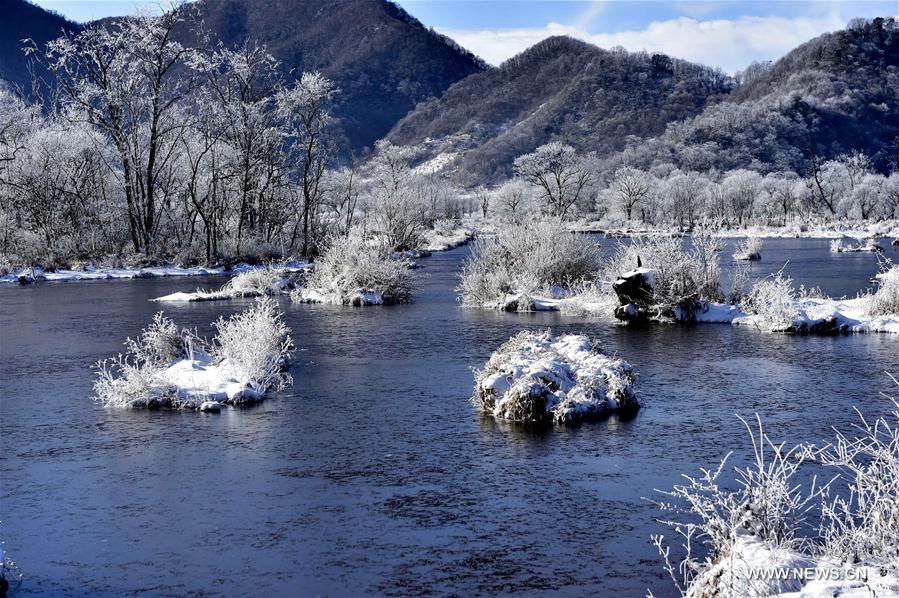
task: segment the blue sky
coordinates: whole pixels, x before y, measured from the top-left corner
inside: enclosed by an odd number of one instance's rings
[[[536,0],[400,0],[399,4],[425,24],[451,37],[492,64],[497,64],[550,35],[567,34],[605,47],[622,46],[629,50],[661,51],[682,58],[719,67],[730,73],[743,68],[752,61],[776,59],[797,45],[822,33],[843,28],[851,17],[896,16],[899,12],[899,0],[823,1],[819,0],[767,1],[716,0],[712,1],[660,1],[624,0],[606,1]],[[78,21],[130,13],[138,3],[158,7],[160,3],[114,0],[36,0],[38,4]]]

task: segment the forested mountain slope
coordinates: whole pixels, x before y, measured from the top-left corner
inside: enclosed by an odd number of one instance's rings
[[[0,0],[0,77],[16,87],[27,91],[30,87],[32,78],[29,68],[29,60],[23,52],[23,40],[31,39],[41,48],[46,42],[61,35],[63,30],[77,30],[80,26],[55,13],[45,10],[24,0]],[[38,67],[37,74],[46,77],[46,72]]]
[[[818,37],[800,46],[769,67],[755,70],[754,75],[734,90],[726,101],[710,107],[694,118],[671,125],[664,135],[637,145],[627,156],[619,156],[619,161],[629,161],[645,167],[671,164],[686,170],[749,168],[765,172],[777,170],[808,171],[814,157],[818,162],[849,152],[860,151],[869,156],[877,169],[886,172],[896,162],[899,145],[899,29],[894,18],[854,22],[846,29]]]
[[[451,87],[441,98],[424,103],[396,125],[387,138],[397,144],[426,146],[426,158],[441,153],[457,156],[446,167],[470,179],[498,180],[510,175],[513,158],[549,141],[561,140],[580,150],[607,155],[623,149],[629,136],[649,137],[662,133],[668,123],[696,115],[730,91],[731,80],[717,70],[664,56],[604,49],[567,37],[551,37],[495,68],[469,77]]]
[[[441,95],[450,85],[487,67],[482,61],[447,38],[425,27],[398,6],[386,0],[201,0],[188,7],[201,17],[214,41],[233,47],[247,39],[266,45],[270,53],[281,62],[284,73],[290,81],[305,71],[317,70],[337,83],[340,90],[334,112],[345,140],[345,153],[358,153],[382,137],[419,102]]]

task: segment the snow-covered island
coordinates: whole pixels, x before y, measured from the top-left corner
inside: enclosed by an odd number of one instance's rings
[[[417,287],[417,275],[407,262],[380,244],[367,242],[359,236],[351,235],[346,237],[335,237],[329,240],[322,254],[316,262],[313,272],[306,277],[302,285],[291,292],[291,299],[297,303],[321,303],[360,306],[407,303],[412,301]]]
[[[292,344],[290,333],[274,300],[264,297],[250,309],[215,322],[216,336],[208,343],[189,330],[182,329],[160,312],[138,338],[126,340],[127,352],[114,358],[100,361],[97,365],[99,379],[95,384],[96,399],[107,407],[198,409],[206,411],[219,411],[222,405],[239,405],[262,401],[268,393],[280,390],[293,382],[286,370]]]
[[[633,389],[634,373],[630,365],[622,359],[603,354],[595,342],[582,335],[565,335],[554,338],[549,331],[538,333],[524,331],[510,339],[492,354],[483,370],[476,372],[476,388],[472,401],[478,409],[495,417],[513,421],[570,423],[597,418],[613,413],[634,413],[640,406]]]
[[[192,302],[225,300],[239,298],[270,296],[288,293],[295,286],[287,271],[273,268],[261,268],[246,271],[236,275],[222,286],[219,290],[212,291],[199,289],[193,292],[177,292],[153,299],[153,301],[164,302]]]
[[[748,289],[735,277],[735,286],[727,295],[721,289],[720,255],[724,246],[721,237],[704,230],[695,230],[687,246],[679,237],[653,236],[634,238],[627,244],[620,244],[610,258],[602,259],[597,245],[586,236],[568,231],[559,224],[550,221],[508,228],[477,240],[461,274],[460,299],[464,306],[512,311],[556,311],[613,318],[629,323],[670,322],[724,323],[753,327],[770,332],[825,334],[860,332],[899,333],[899,268],[884,260],[885,268],[875,279],[876,289],[852,298],[835,299],[794,287],[791,279],[779,275],[754,281]],[[746,251],[760,258],[760,245],[746,242]]]

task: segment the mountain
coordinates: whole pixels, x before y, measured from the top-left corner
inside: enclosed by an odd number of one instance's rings
[[[435,158],[433,164],[474,181],[496,181],[509,176],[514,158],[552,140],[561,140],[584,152],[593,151],[602,157],[624,149],[629,136],[650,137],[663,133],[667,124],[699,114],[708,104],[717,102],[731,91],[732,81],[718,70],[657,54],[631,53],[621,50],[608,51],[565,36],[548,38],[495,68],[472,75],[450,87],[440,98],[424,102],[399,122],[387,136],[395,144],[420,146],[426,159]]]
[[[15,86],[25,90],[30,89],[32,77],[29,68],[29,60],[22,50],[24,39],[32,39],[39,47],[43,47],[48,41],[60,36],[64,30],[77,30],[80,26],[53,12],[47,11],[24,0],[0,0],[0,77]],[[46,76],[46,70],[38,70],[37,75]]]
[[[187,6],[202,18],[214,41],[233,46],[249,39],[265,44],[272,55],[279,60],[288,79],[296,78],[304,71],[318,70],[336,82],[341,91],[334,110],[349,151],[358,154],[388,133],[395,123],[421,102],[440,95],[452,84],[487,67],[483,62],[451,40],[427,28],[397,5],[385,0],[201,0]]]
[[[848,152],[861,151],[868,155],[878,170],[885,172],[896,165],[899,154],[899,25],[895,19],[854,20],[848,28],[821,36],[801,45],[767,68],[759,68],[723,102],[707,108],[696,117],[671,125],[659,138],[647,140],[629,152],[627,160],[648,167],[670,164],[682,169],[695,170],[749,168],[764,172],[788,169],[807,173],[812,155],[822,161]]]

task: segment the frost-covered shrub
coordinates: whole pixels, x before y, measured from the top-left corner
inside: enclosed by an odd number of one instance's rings
[[[635,411],[639,405],[632,387],[634,376],[632,368],[623,360],[604,355],[593,341],[581,335],[565,335],[554,339],[550,332],[536,333],[524,331],[508,340],[489,359],[484,370],[476,372],[476,389],[472,400],[477,408],[496,417],[514,421],[569,423],[602,416],[614,411]]]
[[[283,273],[270,268],[261,268],[239,273],[232,278],[223,286],[222,291],[228,292],[237,296],[258,296],[279,294],[286,286],[286,281]]]
[[[218,334],[211,343],[198,338],[193,332],[180,328],[159,313],[137,339],[126,341],[127,353],[97,363],[98,379],[94,386],[95,398],[105,406],[156,408],[166,407],[197,409],[208,399],[233,404],[259,400],[269,391],[281,389],[292,380],[284,371],[291,346],[289,330],[283,322],[274,300],[266,298],[244,312],[220,319],[215,324]]]
[[[290,378],[283,370],[289,356],[292,343],[289,329],[283,320],[277,305],[273,299],[265,298],[257,301],[253,308],[227,318],[221,317],[214,325],[217,331],[212,350],[212,355],[227,363],[230,369],[240,383],[250,387],[257,393],[262,394],[268,390],[277,391],[282,389],[290,382]]]
[[[823,465],[836,467],[842,474],[848,488],[848,494],[825,501],[823,506],[821,554],[851,565],[860,563],[878,566],[893,565],[894,573],[899,575],[899,400],[892,398],[893,412],[868,423],[862,418],[860,425],[856,426],[857,436],[850,437],[838,432],[835,442],[821,451],[818,456]]]
[[[749,236],[739,244],[734,253],[733,257],[738,260],[749,260],[753,261],[761,259],[761,250],[763,243],[761,238]]]
[[[870,296],[868,307],[868,313],[873,316],[882,316],[899,315],[899,266],[893,266],[878,276],[879,281],[877,290]]]
[[[892,397],[893,411],[870,422],[863,419],[851,437],[837,431],[836,441],[819,450],[804,444],[788,450],[781,444],[775,444],[763,432],[759,421],[758,436],[752,435],[755,460],[749,467],[735,469],[736,490],[727,490],[732,484],[719,484],[728,457],[714,470],[701,469],[701,475],[673,488],[662,501],[652,501],[673,518],[659,521],[673,528],[682,541],[679,562],[672,562],[671,548],[660,534],[652,537],[675,584],[685,596],[761,597],[801,590],[803,596],[871,595],[876,596],[896,595],[899,582],[899,401]],[[777,569],[844,569],[843,577],[822,584],[821,580],[760,576],[759,572]],[[819,467],[827,484],[817,486],[815,477],[807,488],[792,479],[799,468]]]
[[[535,224],[517,225],[502,228],[493,236],[480,238],[475,242],[471,254],[464,264],[459,288],[463,304],[470,306],[502,305],[510,292],[528,296],[540,293],[553,294],[554,289],[570,289],[586,281],[595,282],[600,263],[599,249],[595,242],[586,236],[570,232],[557,220],[546,220]]]
[[[394,304],[412,302],[417,287],[416,276],[404,261],[393,259],[392,254],[383,248],[366,244],[361,237],[351,235],[347,237],[334,237],[329,240],[322,254],[315,262],[313,272],[307,277],[303,288],[298,289],[290,296],[296,302],[322,302],[348,305],[353,304],[360,305],[374,303]]]
[[[757,322],[763,329],[771,331],[781,331],[790,328],[794,323],[800,314],[792,279],[786,276],[781,271],[772,276],[755,282],[748,293],[743,296],[741,304],[742,309],[748,313],[758,316]]]
[[[652,538],[666,564],[666,569],[684,596],[760,597],[798,588],[783,587],[778,580],[756,580],[749,575],[749,570],[756,567],[805,565],[806,561],[795,558],[794,550],[799,546],[799,531],[808,514],[822,494],[822,489],[813,485],[809,491],[792,480],[809,453],[801,444],[789,450],[782,444],[774,444],[764,432],[759,419],[757,436],[748,425],[755,459],[747,466],[734,468],[735,490],[720,482],[730,454],[715,469],[702,469],[697,477],[685,475],[686,483],[675,485],[671,491],[659,491],[665,498],[654,503],[672,518],[659,521],[672,528],[681,541],[681,560],[675,564],[671,559],[671,548],[660,534]],[[756,562],[747,559],[755,555]]]
[[[163,312],[159,312],[154,315],[152,323],[135,339],[127,338],[126,343],[128,353],[138,365],[155,367],[164,365],[175,359],[186,357],[195,337],[190,331],[180,329],[171,319],[164,317]]]
[[[720,288],[720,273],[719,254],[723,247],[723,240],[699,229],[692,236],[690,246],[685,246],[683,240],[677,237],[656,236],[644,238],[635,238],[631,244],[620,244],[616,251],[604,266],[604,279],[614,280],[621,275],[631,271],[639,264],[653,272],[653,310],[663,314],[670,312],[677,306],[691,314],[697,301],[719,301],[723,298]]]

